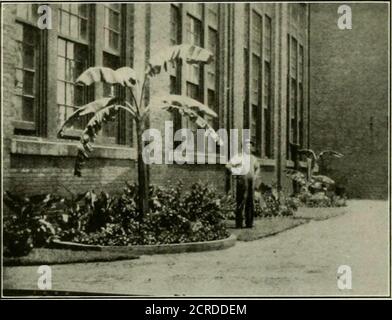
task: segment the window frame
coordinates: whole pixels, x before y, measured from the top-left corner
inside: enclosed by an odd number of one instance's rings
[[[257,4],[245,4],[245,19],[244,28],[245,32],[244,55],[244,72],[245,78],[244,107],[244,128],[252,129],[252,118],[256,116],[256,133],[251,133],[251,137],[256,140],[256,154],[263,159],[275,159],[275,150],[274,130],[275,126],[274,115],[274,72],[275,68],[274,63],[274,51],[273,51],[275,39],[274,26],[275,16],[265,8],[261,9]],[[260,57],[259,66],[259,79],[257,85],[257,89],[254,89],[253,72],[251,66],[253,62],[254,56]],[[269,53],[268,58],[266,52],[266,44],[265,40],[266,24],[267,19],[270,23],[270,38]],[[254,48],[255,42],[254,38],[255,26],[253,19],[260,19],[259,29],[260,33],[257,37],[260,47]],[[266,68],[265,63],[268,63],[269,67],[268,105],[265,104]],[[257,108],[255,108],[254,91],[257,95]],[[269,130],[268,135],[266,130]]]
[[[287,115],[286,130],[287,143],[286,154],[287,160],[292,160],[293,156],[291,152],[290,143],[300,144],[301,147],[305,147],[305,144],[308,139],[308,133],[305,127],[306,123],[306,113],[308,112],[305,107],[306,103],[306,93],[308,89],[306,83],[306,67],[305,62],[307,58],[307,52],[308,48],[305,45],[308,30],[306,25],[304,25],[301,10],[304,11],[300,4],[291,4],[289,7],[289,29],[287,35],[287,83],[287,92],[286,111]],[[296,56],[295,61],[295,66],[292,65],[293,47],[293,43],[296,44],[295,49]],[[294,102],[292,95],[293,87],[292,79],[295,79],[295,87],[296,96]],[[293,115],[293,111],[296,113]]]
[[[47,96],[46,91],[39,85],[46,80],[46,66],[47,62],[45,53],[47,49],[47,30],[42,30],[37,27],[37,23],[29,19],[29,14],[27,14],[27,18],[23,17],[17,15],[17,6],[23,5],[28,7],[29,12],[33,12],[33,7],[36,7],[40,4],[19,4],[15,3],[15,14],[14,23],[22,25],[22,29],[27,28],[32,28],[37,35],[36,52],[36,68],[34,72],[34,111],[34,121],[29,121],[23,120],[22,115],[20,119],[13,119],[12,122],[14,135],[38,136],[42,137],[46,136],[46,122],[45,124],[47,105],[46,98]],[[14,64],[15,75],[15,82],[16,80],[16,69],[20,69]],[[13,91],[13,96],[16,96],[16,87]],[[23,100],[23,92],[21,96]]]
[[[183,43],[188,43],[188,29],[187,20],[192,19],[197,20],[200,24],[201,33],[200,37],[201,47],[208,48],[208,43],[209,39],[208,35],[209,27],[217,32],[217,56],[215,57],[216,70],[219,70],[221,53],[219,49],[220,45],[220,32],[222,31],[221,24],[220,13],[222,9],[221,4],[217,4],[217,16],[218,20],[217,23],[210,22],[207,18],[207,3],[199,4],[182,3],[178,4],[171,3],[171,11],[173,6],[179,9],[180,24],[178,40]],[[193,84],[198,86],[198,100],[203,104],[208,105],[208,92],[209,88],[207,79],[208,75],[208,65],[202,65],[198,67],[200,72],[199,83],[194,83],[193,79],[189,79],[187,72],[188,68],[193,68],[193,66],[188,66],[184,63],[178,65],[177,74],[171,73],[171,76],[176,77],[178,80],[177,94],[187,95],[187,84]],[[220,91],[220,85],[219,72],[216,72],[215,82],[216,98],[217,107],[220,107],[219,99]],[[194,9],[193,5],[200,5],[200,14],[197,14]],[[184,128],[189,127],[184,119],[181,120],[181,127]],[[218,115],[218,121],[221,122],[220,116],[221,114],[221,110],[216,110]],[[172,34],[169,38],[172,39]]]

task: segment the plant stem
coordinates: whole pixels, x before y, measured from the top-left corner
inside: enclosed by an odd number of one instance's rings
[[[136,120],[137,142],[137,152],[138,174],[138,189],[139,205],[139,209],[141,213],[141,218],[143,218],[145,214],[149,211],[149,203],[148,199],[149,195],[149,181],[147,172],[148,168],[144,162],[142,154],[143,149],[142,132],[143,128],[142,127],[142,123],[140,120]]]

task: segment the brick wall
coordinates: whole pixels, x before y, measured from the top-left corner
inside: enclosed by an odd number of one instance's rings
[[[333,149],[344,153],[344,158],[327,162],[326,170],[336,181],[346,186],[349,196],[357,198],[386,198],[388,194],[388,36],[388,4],[349,4],[352,9],[353,30],[340,30],[337,26],[337,11],[339,4],[322,4],[311,4],[310,73],[310,107],[311,113],[310,142],[312,148],[319,151],[323,149]]]

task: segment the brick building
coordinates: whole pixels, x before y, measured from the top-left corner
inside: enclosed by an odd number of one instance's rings
[[[388,42],[390,26],[388,17],[389,3],[350,3],[352,18],[352,29],[340,30],[337,25],[339,3],[319,4],[312,3],[310,7],[310,138],[311,147],[319,151],[330,148],[344,153],[344,158],[326,163],[326,172],[338,182],[346,187],[349,196],[357,198],[377,198],[386,199],[388,195],[388,116],[389,104],[388,97],[389,89]]]
[[[277,182],[285,188],[291,188],[283,170],[294,165],[287,142],[292,141],[308,147],[308,26],[309,8],[307,4],[269,3],[247,4],[243,3],[229,4],[70,4],[51,3],[52,29],[41,30],[37,26],[37,5],[17,4],[3,4],[3,102],[3,159],[4,189],[33,193],[52,191],[64,192],[64,188],[81,191],[90,189],[115,191],[122,189],[125,180],[134,181],[137,173],[134,135],[130,119],[121,114],[118,121],[102,131],[92,156],[88,162],[81,178],[72,175],[77,140],[82,124],[75,125],[63,140],[56,137],[59,127],[75,108],[97,98],[113,94],[114,87],[99,84],[92,88],[84,88],[73,83],[78,75],[89,66],[100,65],[112,67],[131,66],[137,71],[143,71],[150,56],[165,46],[178,43],[192,43],[210,49],[216,57],[211,65],[198,68],[184,66],[160,75],[152,80],[148,89],[148,96],[169,92],[188,95],[210,106],[220,116],[212,124],[217,128],[250,128],[257,145],[257,151],[262,160],[263,177],[266,183]],[[221,190],[228,188],[230,182],[223,165],[153,165],[151,169],[151,183],[163,184],[181,179],[188,183],[199,179],[212,182]],[[174,120],[179,127],[187,124],[181,119],[173,119],[168,112],[151,113],[150,126],[163,130],[164,120]]]

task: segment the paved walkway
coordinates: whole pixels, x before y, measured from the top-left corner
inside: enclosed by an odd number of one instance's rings
[[[388,202],[376,201],[350,201],[347,214],[324,221],[314,221],[272,237],[250,242],[237,242],[236,246],[222,251],[165,255],[144,256],[136,260],[101,263],[58,265],[52,267],[53,290],[91,291],[149,295],[196,295],[200,296],[219,295],[264,295],[387,295],[389,274],[388,209]],[[4,273],[4,288],[37,289],[37,267],[6,267]],[[337,270],[340,265],[349,265],[352,269],[352,290],[341,291],[337,287]]]

